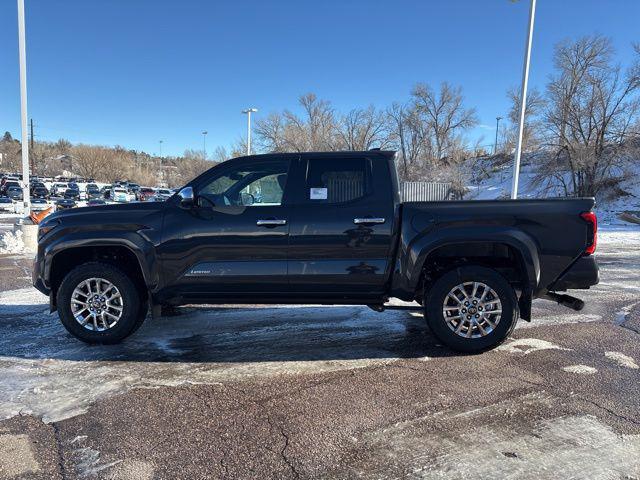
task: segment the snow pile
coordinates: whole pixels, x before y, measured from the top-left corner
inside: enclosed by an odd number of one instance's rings
[[[24,243],[22,239],[22,231],[17,231],[15,232],[8,232],[4,233],[0,239],[0,254],[19,254],[24,253],[26,248]]]

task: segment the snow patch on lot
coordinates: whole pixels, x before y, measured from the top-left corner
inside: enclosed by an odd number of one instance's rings
[[[626,368],[634,369],[638,369],[640,368],[633,358],[624,354],[620,352],[607,351],[605,353],[605,357],[616,362],[619,365]]]
[[[556,350],[570,350],[570,349],[561,347],[545,340],[533,338],[524,338],[511,341],[498,347],[497,350],[505,351],[514,354],[530,354],[538,351],[555,349]]]
[[[3,233],[0,237],[0,254],[20,254],[25,252],[25,245],[22,239],[22,231],[10,232],[12,231]]]
[[[569,373],[582,374],[593,374],[597,373],[597,369],[586,365],[578,364],[580,365],[574,365],[563,367],[562,370]]]

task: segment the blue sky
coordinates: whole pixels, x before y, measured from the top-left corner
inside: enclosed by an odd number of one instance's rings
[[[261,109],[257,116],[285,108],[295,109],[298,95],[311,91],[332,102],[339,111],[370,104],[381,107],[406,99],[415,82],[439,83],[446,80],[463,86],[468,105],[476,107],[484,128],[478,128],[472,136],[484,135],[490,145],[496,115],[505,115],[508,105],[504,91],[520,82],[529,0],[513,3],[508,0],[321,0],[224,1],[220,0],[27,0],[27,53],[29,93],[29,116],[34,118],[37,138],[114,145],[155,153],[162,138],[164,154],[180,154],[187,148],[202,149],[202,130],[208,130],[207,149],[231,143],[245,134],[246,118],[239,112],[249,105]],[[542,87],[552,69],[553,46],[562,39],[597,33],[612,37],[621,63],[629,61],[632,41],[640,42],[640,0],[539,0],[532,58],[531,85]],[[16,1],[3,0],[0,6],[0,130],[19,136],[19,96]]]

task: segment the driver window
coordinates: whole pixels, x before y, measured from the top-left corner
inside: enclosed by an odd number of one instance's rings
[[[289,161],[279,161],[277,162],[268,162],[257,164],[240,166],[236,169],[228,170],[213,179],[199,191],[199,195],[204,197],[215,206],[231,205],[236,206],[276,206],[281,205],[289,166]]]

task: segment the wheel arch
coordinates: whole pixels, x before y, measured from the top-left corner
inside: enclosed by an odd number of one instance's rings
[[[45,268],[47,281],[51,290],[50,296],[52,309],[56,309],[56,297],[57,291],[64,277],[76,267],[82,264],[95,261],[114,265],[129,276],[138,290],[142,298],[149,298],[149,271],[143,267],[144,263],[141,259],[141,252],[124,242],[105,242],[97,243],[82,244],[58,248],[48,256]]]
[[[464,229],[444,229],[434,236],[430,235],[417,239],[406,256],[409,262],[406,266],[406,282],[405,288],[412,292],[414,296],[421,296],[429,281],[432,281],[444,272],[461,265],[478,265],[501,270],[512,268],[518,278],[508,278],[513,283],[519,283],[521,294],[519,300],[521,317],[530,320],[531,300],[538,289],[540,278],[540,264],[537,245],[533,239],[520,230],[489,229],[470,237],[468,228]]]

